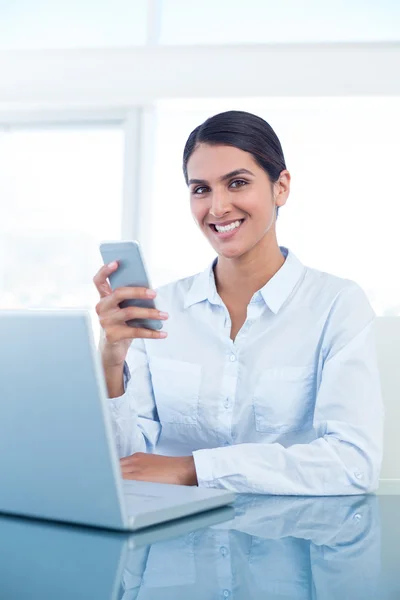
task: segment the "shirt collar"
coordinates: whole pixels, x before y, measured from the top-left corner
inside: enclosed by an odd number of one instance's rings
[[[262,296],[265,302],[272,312],[276,314],[290,296],[297,284],[305,272],[305,267],[296,256],[285,247],[279,247],[286,260],[283,265],[259,292]]]
[[[284,247],[280,247],[281,252],[285,258],[285,262],[282,266],[268,282],[253,296],[252,301],[256,301],[260,295],[264,301],[273,313],[277,313],[293,291],[296,285],[306,270],[304,266],[294,254]],[[184,307],[187,308],[201,301],[207,300],[212,304],[221,304],[221,300],[217,293],[213,269],[218,259],[214,259],[213,261],[205,270],[194,277],[191,287],[186,295]]]
[[[216,288],[213,268],[217,261],[216,257],[209,266],[202,272],[201,272],[194,277],[190,288],[186,295],[184,306],[185,309],[195,304],[208,299],[211,304],[220,304],[220,300]]]

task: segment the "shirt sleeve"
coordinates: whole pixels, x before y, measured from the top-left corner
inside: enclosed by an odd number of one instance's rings
[[[383,409],[375,346],[374,325],[374,314],[364,293],[355,283],[339,294],[333,305],[325,324],[322,346],[322,374],[316,401],[314,416],[314,439],[309,443],[285,447],[279,443],[263,444],[248,443],[212,449],[199,450],[193,453],[199,486],[223,488],[235,491],[285,495],[337,495],[358,494],[372,491],[377,488],[382,457],[383,435]]]
[[[136,452],[153,452],[158,440],[161,429],[156,408],[147,355],[143,339],[136,339],[131,344],[124,367],[124,383],[125,393],[119,397],[109,399],[109,405],[118,453],[120,457],[128,456]]]

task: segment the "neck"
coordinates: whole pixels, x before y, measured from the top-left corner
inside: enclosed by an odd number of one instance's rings
[[[277,242],[276,235],[271,236],[266,236],[246,254],[237,258],[227,258],[220,255],[215,269],[215,277],[217,290],[220,296],[241,298],[248,303],[254,293],[261,289],[275,274],[282,266],[285,261]]]

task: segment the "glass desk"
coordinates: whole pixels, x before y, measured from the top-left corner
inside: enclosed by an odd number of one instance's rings
[[[377,495],[317,498],[239,495],[234,506],[130,534],[48,523],[0,515],[0,598],[6,600],[118,600],[170,600],[281,599],[398,600],[400,596],[400,481],[383,482]]]

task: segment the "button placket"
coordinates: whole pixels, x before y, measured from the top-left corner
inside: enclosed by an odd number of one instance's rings
[[[224,367],[218,404],[216,408],[217,421],[218,425],[217,427],[220,446],[226,446],[232,443],[231,433],[232,425],[232,411],[237,385],[238,363],[230,361],[229,357],[233,354],[232,349],[232,342],[230,339],[225,348]]]
[[[223,413],[222,419],[224,420],[225,430],[225,435],[229,440],[223,440],[223,445],[226,446],[232,444],[232,410],[236,394],[238,375],[238,359],[236,354],[232,347],[233,343],[231,342],[228,359],[229,361],[227,368],[228,372],[230,375],[230,381],[229,390],[227,389],[225,398],[223,401],[223,405],[221,409]]]
[[[217,561],[217,574],[218,586],[220,590],[220,597],[223,599],[231,597],[231,593],[233,582],[233,576],[230,555],[230,542],[229,531],[216,532],[214,540],[216,553],[220,555]]]

